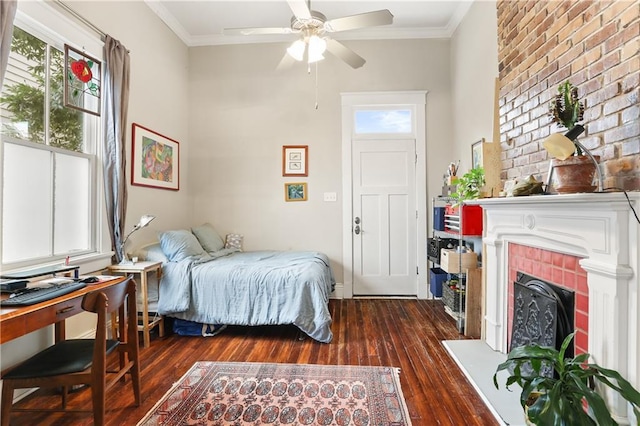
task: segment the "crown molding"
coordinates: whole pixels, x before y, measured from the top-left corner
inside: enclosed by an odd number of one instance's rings
[[[334,33],[329,33],[331,38],[338,40],[389,40],[412,39],[438,39],[451,37],[466,14],[473,2],[461,1],[446,26],[429,28],[404,28],[382,27]],[[286,34],[280,35],[232,36],[217,34],[198,36],[191,35],[160,2],[152,0],[144,0],[148,7],[189,47],[221,45],[291,42],[296,39],[296,35]]]
[[[452,33],[448,28],[391,28],[387,29],[374,29],[351,34],[345,32],[337,33],[328,33],[329,37],[336,40],[388,40],[411,39],[444,38],[450,38]],[[287,35],[234,36],[217,35],[201,36],[191,36],[185,43],[188,47],[222,45],[245,44],[277,43],[280,42],[290,42],[296,39],[296,35],[287,34]]]
[[[144,0],[145,4],[179,37],[187,46],[190,46],[189,42],[192,37],[186,30],[175,18],[160,2],[152,0]]]

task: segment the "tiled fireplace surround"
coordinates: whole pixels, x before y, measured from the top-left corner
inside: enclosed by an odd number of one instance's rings
[[[590,352],[593,361],[603,366],[617,370],[640,390],[639,292],[638,275],[639,259],[638,244],[640,229],[623,193],[604,193],[600,194],[576,194],[485,199],[474,202],[483,206],[485,214],[485,225],[483,265],[486,273],[485,290],[485,315],[483,319],[483,338],[489,347],[496,351],[507,353],[512,309],[510,302],[516,270],[576,291],[576,304],[577,352]],[[607,399],[616,420],[623,424],[628,423],[627,405],[624,400],[609,392]],[[638,211],[640,203],[640,192],[629,193],[633,207]]]
[[[509,242],[508,249],[508,265],[509,269],[507,295],[508,312],[507,317],[507,347],[510,347],[514,313],[514,283],[518,272],[522,272],[573,292],[575,297],[575,312],[573,312],[574,326],[576,332],[575,341],[575,354],[588,352],[588,289],[586,272],[579,264],[580,257],[534,247]]]

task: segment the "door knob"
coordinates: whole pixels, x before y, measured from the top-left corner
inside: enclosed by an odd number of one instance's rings
[[[355,217],[354,221],[356,225],[360,224],[361,221],[359,217]]]
[[[356,235],[360,234],[360,226],[358,225],[356,225],[354,229],[354,231]]]

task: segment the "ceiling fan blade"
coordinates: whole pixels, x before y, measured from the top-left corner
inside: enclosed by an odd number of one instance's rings
[[[365,64],[366,60],[358,55],[350,49],[341,43],[335,40],[331,39],[327,39],[327,51],[341,59],[353,68],[356,69],[361,67]]]
[[[311,14],[308,6],[306,0],[287,0],[288,3],[292,11],[296,17],[301,20],[307,20],[311,19]]]
[[[343,31],[375,26],[393,24],[393,16],[389,10],[385,9],[383,10],[375,11],[349,16],[335,19],[325,22],[324,27],[326,31],[331,32]]]
[[[295,31],[288,27],[281,28],[279,27],[272,28],[227,28],[223,29],[223,35],[266,35],[291,34]]]

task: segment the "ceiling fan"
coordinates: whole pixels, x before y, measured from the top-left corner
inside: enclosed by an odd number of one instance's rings
[[[277,28],[232,28],[223,30],[224,35],[262,35],[285,34],[298,34],[299,38],[287,48],[287,53],[280,66],[286,65],[291,58],[300,61],[305,60],[305,52],[308,64],[324,59],[323,54],[327,51],[341,59],[353,68],[358,68],[364,65],[365,59],[360,56],[343,44],[327,36],[327,33],[391,24],[394,16],[386,9],[328,20],[322,13],[310,9],[310,0],[287,0],[294,15],[291,19],[290,27]]]

